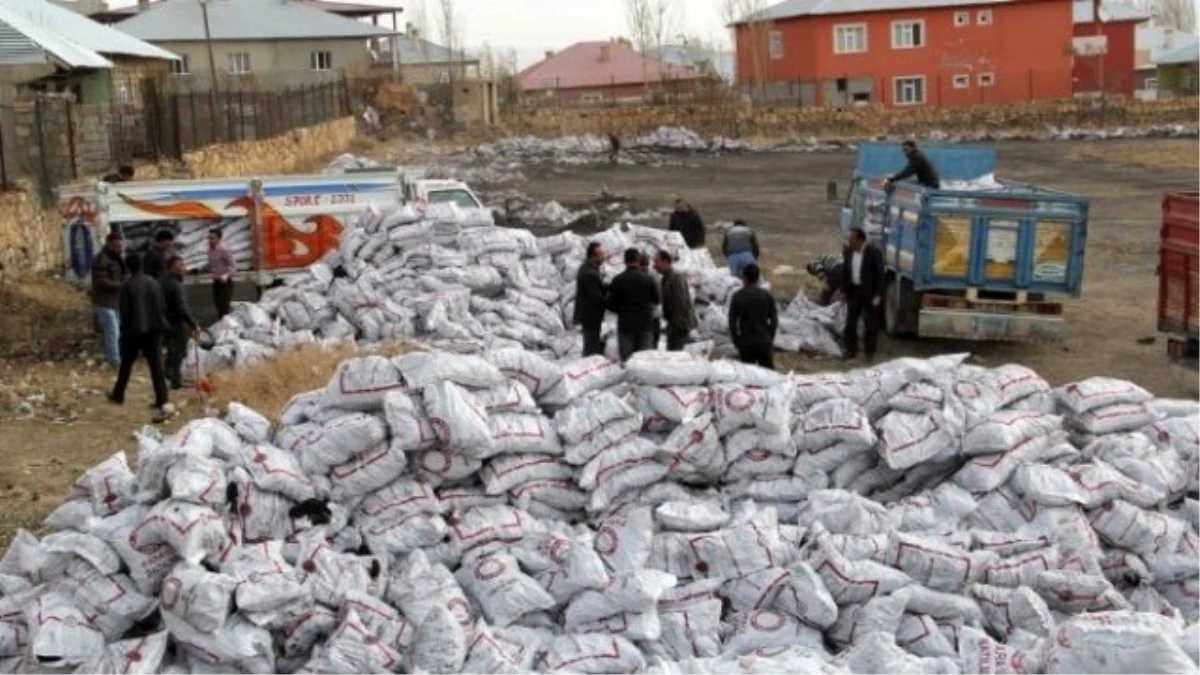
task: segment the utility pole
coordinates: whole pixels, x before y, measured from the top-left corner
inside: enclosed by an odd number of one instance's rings
[[[211,82],[210,87],[210,100],[212,121],[214,132],[218,123],[218,100],[217,91],[218,81],[208,13],[208,4],[210,0],[199,0],[202,12],[204,32],[208,58]]]

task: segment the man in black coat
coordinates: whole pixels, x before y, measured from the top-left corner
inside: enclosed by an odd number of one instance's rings
[[[120,323],[121,361],[117,380],[113,389],[108,396],[109,401],[122,406],[135,360],[140,356],[144,357],[148,364],[155,395],[154,407],[156,411],[153,423],[160,423],[166,420],[164,408],[168,402],[168,391],[162,365],[162,344],[163,332],[168,328],[162,292],[158,282],[144,273],[142,259],[134,255],[129,257],[126,263],[130,276],[122,285],[120,296]]]
[[[919,150],[915,141],[907,140],[902,143],[901,149],[908,161],[906,167],[900,172],[884,180],[884,188],[887,189],[895,182],[915,176],[919,185],[932,189],[940,189],[940,178],[935,168],[925,155]]]
[[[843,254],[843,286],[847,307],[847,315],[844,333],[845,349],[845,358],[849,360],[858,356],[858,323],[861,318],[865,326],[863,345],[867,358],[872,360],[876,351],[879,320],[886,280],[883,256],[879,249],[869,243],[863,228],[851,228],[848,239],[848,245]]]
[[[601,336],[601,329],[607,305],[607,292],[601,274],[601,268],[606,256],[599,242],[590,242],[587,248],[587,258],[579,267],[576,279],[576,291],[573,323],[582,327],[584,340],[583,355],[590,356],[604,353],[605,346]]]
[[[624,259],[627,268],[610,283],[608,298],[608,308],[618,316],[618,334],[620,357],[623,363],[636,352],[655,349],[653,331],[654,313],[661,300],[659,286],[650,274],[641,268],[641,252],[634,248],[625,250]]]
[[[692,249],[705,248],[706,229],[700,214],[694,210],[686,200],[680,198],[675,201],[675,208],[669,220],[669,230],[680,232],[688,247]]]
[[[160,282],[166,275],[167,269],[167,260],[175,254],[173,250],[175,237],[174,233],[166,229],[161,229],[155,234],[153,242],[145,254],[143,262],[144,274]]]
[[[729,311],[729,332],[742,362],[756,365],[773,370],[773,345],[778,328],[778,306],[771,293],[759,285],[760,271],[757,264],[751,263],[742,269],[743,288],[737,291],[732,298]]]
[[[161,284],[165,309],[165,315],[169,326],[166,333],[167,358],[165,372],[166,377],[172,389],[182,389],[182,363],[185,357],[189,338],[199,336],[199,325],[190,311],[183,282],[187,272],[184,258],[174,255],[168,262],[168,272]]]
[[[655,268],[661,277],[662,314],[666,324],[667,346],[668,351],[682,351],[692,330],[697,327],[698,323],[686,278],[683,273],[674,269],[671,253],[661,250],[656,253]]]

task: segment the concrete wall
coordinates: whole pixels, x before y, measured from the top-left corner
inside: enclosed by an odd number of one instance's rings
[[[300,172],[327,155],[343,151],[356,134],[356,119],[347,117],[324,124],[293,131],[273,139],[216,146],[186,154],[179,167],[138,167],[137,180],[155,180],[168,174],[172,178],[224,178],[242,176],[261,176]],[[60,269],[64,263],[62,239],[62,218],[57,211],[57,205],[44,209],[34,180],[22,179],[16,182],[17,189],[0,193],[0,276]],[[27,133],[25,112],[16,120],[22,135]],[[80,180],[97,177],[103,170],[81,175]]]
[[[365,39],[329,39],[324,40],[248,41],[214,41],[213,46],[214,63],[221,86],[226,89],[238,87],[267,89],[304,85],[335,79],[343,72],[356,72],[366,69],[371,62]],[[154,44],[188,59],[190,74],[173,77],[179,86],[207,90],[211,79],[208,52],[204,42],[157,42]],[[245,53],[250,55],[251,74],[237,76],[228,74],[230,54]],[[311,67],[312,54],[318,51],[329,51],[332,57],[332,69],[328,71],[314,71]]]

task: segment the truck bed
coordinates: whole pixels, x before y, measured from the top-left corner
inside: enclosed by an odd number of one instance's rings
[[[1200,250],[1200,196],[1196,193],[1167,193],[1163,199],[1159,273],[1158,329],[1182,339],[1195,341],[1200,333]]]

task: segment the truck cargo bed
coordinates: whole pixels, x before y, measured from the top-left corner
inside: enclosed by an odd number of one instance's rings
[[[1200,244],[1200,196],[1196,193],[1166,193],[1162,207],[1163,214],[1160,236],[1158,330],[1172,335],[1169,352],[1174,358],[1196,358],[1196,344],[1200,331]]]

